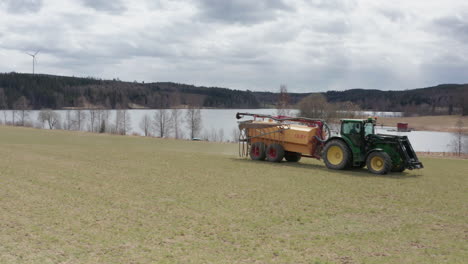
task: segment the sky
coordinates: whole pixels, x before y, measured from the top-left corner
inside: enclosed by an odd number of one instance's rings
[[[278,91],[282,83],[291,92],[310,92],[356,88],[390,90],[400,90],[431,86],[443,83],[468,83],[468,1],[460,0],[233,0],[0,0],[0,72],[32,72],[32,58],[25,53],[38,51],[36,69],[37,73],[150,82],[164,81],[256,91]]]

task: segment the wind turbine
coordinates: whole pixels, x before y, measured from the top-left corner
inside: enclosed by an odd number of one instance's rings
[[[33,73],[34,74],[35,74],[35,70],[36,56],[39,52],[40,51],[37,51],[33,54],[27,52],[25,53],[32,57]]]

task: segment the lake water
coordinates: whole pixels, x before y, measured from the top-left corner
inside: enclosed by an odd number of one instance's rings
[[[276,109],[201,109],[202,125],[201,138],[214,138],[224,141],[232,141],[235,135],[234,131],[237,130],[238,121],[235,117],[237,112],[243,112],[276,115]],[[377,128],[377,133],[408,136],[413,146],[416,151],[445,152],[453,152],[454,133],[443,132],[425,131],[400,132],[390,131],[395,128],[383,127],[385,128]],[[127,134],[136,134],[143,135],[143,131],[140,126],[140,122],[147,113],[152,118],[156,110],[150,110],[146,109],[138,110],[133,109],[128,111],[130,118],[130,130]],[[46,124],[40,124],[38,117],[39,111],[29,111],[27,120],[36,127],[46,128]],[[12,117],[12,110],[0,111],[0,118],[1,122],[7,121],[11,123]],[[365,112],[364,115],[381,116],[401,116],[401,113],[387,112]],[[108,126],[112,126],[115,122],[116,110],[106,110],[108,114]],[[62,122],[66,119],[66,113],[73,110],[55,110],[60,115]],[[187,110],[181,108],[179,114],[181,120],[183,121]],[[83,130],[87,130],[90,122],[86,119]],[[186,126],[181,124],[181,131],[187,131]],[[291,115],[297,114],[298,110],[291,110]],[[183,137],[187,138],[188,134],[184,133]],[[468,142],[468,137],[465,136],[465,142]]]

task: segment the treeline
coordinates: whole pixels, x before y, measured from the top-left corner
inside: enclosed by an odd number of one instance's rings
[[[188,106],[211,108],[272,108],[277,106],[280,94],[273,92],[258,92],[234,90],[215,87],[199,87],[191,85],[167,82],[148,83],[130,82],[125,82],[118,80],[104,80],[93,78],[82,78],[47,75],[38,75],[14,73],[0,73],[0,109],[44,109],[91,108],[110,109],[145,108],[182,108]],[[447,115],[457,114],[468,115],[468,84],[444,84],[432,87],[400,91],[389,91],[358,89],[354,89],[343,91],[330,91],[321,93],[330,104],[349,102],[357,106],[361,110],[403,112],[407,115]],[[299,107],[299,103],[312,93],[288,93],[289,105],[295,108]]]
[[[432,87],[408,90],[400,91],[387,91],[375,90],[355,89],[344,91],[329,91],[324,94],[329,102],[344,102],[348,101],[360,106],[361,109],[369,110],[382,111],[402,112],[406,115],[448,115],[457,114],[468,115],[468,84],[445,84]]]
[[[181,105],[189,105],[198,107],[229,108],[257,108],[261,106],[252,92],[213,87],[198,87],[190,85],[166,82],[158,83],[151,83],[125,82],[117,80],[103,80],[92,78],[84,78],[43,75],[39,75],[12,73],[2,73],[0,77],[0,109],[15,109],[19,101],[26,101],[30,109],[41,109],[45,108],[56,109],[62,109],[71,107],[116,109],[123,108],[164,108],[177,107]]]

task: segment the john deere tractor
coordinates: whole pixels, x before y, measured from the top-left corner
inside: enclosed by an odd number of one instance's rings
[[[366,119],[345,119],[341,120],[341,127],[339,136],[330,137],[326,142],[322,154],[325,163],[328,168],[340,170],[355,167],[362,167],[366,166],[372,173],[381,174],[386,174],[391,171],[396,172],[402,172],[406,169],[416,169],[423,168],[422,164],[418,159],[407,137],[405,136],[400,136],[376,134],[374,129],[376,122],[376,118],[370,118]]]

